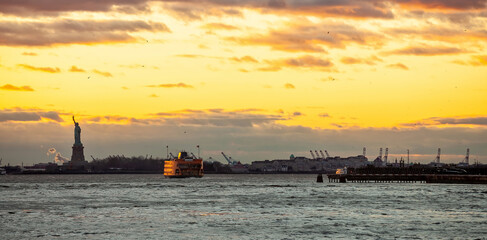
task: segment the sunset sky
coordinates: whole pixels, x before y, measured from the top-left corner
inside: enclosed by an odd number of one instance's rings
[[[481,0],[249,0],[149,1],[145,0],[0,0],[0,158],[12,165],[53,161],[54,156],[47,153],[51,147],[68,159],[74,142],[72,115],[79,122],[87,160],[113,155],[166,157],[166,144],[173,154],[182,149],[197,153],[196,145],[200,144],[202,156],[223,160],[220,151],[246,163],[256,160],[288,158],[290,154],[310,157],[309,150],[327,150],[333,155],[347,156],[362,154],[362,147],[367,147],[367,156],[371,161],[378,155],[380,147],[389,147],[390,159],[404,157],[407,149],[411,151],[411,161],[426,163],[433,161],[438,147],[442,149],[442,161],[458,163],[463,160],[467,147],[471,152],[471,161],[487,162],[487,0]]]

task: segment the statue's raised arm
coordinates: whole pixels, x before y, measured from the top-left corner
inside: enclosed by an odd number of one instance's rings
[[[73,114],[72,118],[74,123],[76,124],[76,122]]]

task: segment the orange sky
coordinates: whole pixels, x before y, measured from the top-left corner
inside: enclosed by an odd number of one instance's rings
[[[487,9],[485,0],[450,1],[444,0],[387,1],[379,0],[312,1],[284,0],[256,1],[176,1],[116,0],[104,1],[39,0],[0,2],[0,137],[0,157],[11,163],[44,161],[45,148],[55,147],[70,155],[70,143],[45,135],[54,129],[63,129],[64,138],[71,139],[72,115],[77,117],[85,133],[102,126],[101,130],[90,135],[83,134],[86,151],[99,157],[121,152],[118,134],[124,134],[131,149],[124,148],[126,155],[160,154],[159,145],[173,145],[175,151],[206,141],[208,154],[224,150],[245,161],[287,157],[289,153],[305,154],[312,148],[320,149],[329,144],[341,155],[358,155],[363,145],[374,149],[374,157],[378,148],[393,145],[399,154],[410,148],[418,152],[418,161],[428,161],[438,147],[444,148],[445,158],[453,162],[461,161],[466,148],[470,147],[476,158],[487,163],[487,80]],[[194,135],[184,139],[168,129],[190,129],[194,130]],[[284,139],[269,145],[269,140],[289,135],[298,134],[300,143]],[[148,128],[147,143],[141,144],[138,132]],[[106,144],[106,149],[90,149],[88,139],[93,145]],[[425,132],[433,133],[430,140],[426,140]],[[362,139],[355,143],[346,139]]]

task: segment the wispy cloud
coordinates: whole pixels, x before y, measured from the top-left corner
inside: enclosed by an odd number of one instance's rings
[[[285,28],[276,29],[272,29],[266,34],[254,34],[244,37],[230,37],[225,39],[238,43],[243,46],[267,46],[274,50],[290,52],[328,53],[325,48],[338,48],[343,49],[351,45],[358,45],[379,46],[383,44],[384,38],[378,33],[364,30],[360,30],[350,25],[341,23],[325,22],[319,25],[304,21],[300,22],[289,23]]]
[[[409,70],[409,68],[405,65],[401,63],[397,63],[395,64],[391,64],[387,65],[387,67],[392,68],[405,70]]]
[[[240,57],[233,57],[229,59],[232,61],[239,62],[243,62],[258,63],[259,61],[252,57],[247,55],[247,56],[242,57],[238,58]]]
[[[426,56],[447,55],[452,55],[464,53],[468,52],[466,50],[454,47],[431,46],[422,45],[420,46],[412,46],[387,52],[388,54],[399,55],[407,55]]]
[[[453,63],[462,65],[479,66],[487,66],[487,55],[473,55],[475,56],[471,56],[471,60],[467,61],[458,60],[454,61],[453,62]]]
[[[486,1],[480,0],[464,0],[460,1],[442,0],[412,0],[410,1],[398,0],[393,1],[398,3],[402,6],[408,8],[413,8],[424,9],[424,8],[436,10],[437,9],[463,10],[472,9],[482,9],[486,7]]]
[[[7,84],[5,85],[0,87],[1,90],[16,91],[34,91],[34,89],[29,86],[19,86],[19,87],[11,85],[12,84]]]
[[[319,58],[311,55],[307,55],[295,58],[290,58],[271,60],[267,60],[263,61],[269,66],[259,68],[258,71],[278,71],[285,67],[287,68],[302,69],[311,69],[321,71],[333,71],[334,64],[328,59]]]
[[[380,62],[384,61],[376,56],[371,56],[367,58],[361,58],[347,57],[343,57],[340,61],[345,64],[361,64],[374,65],[378,62]]]
[[[27,56],[38,56],[38,54],[33,52],[23,52],[22,55]]]
[[[16,109],[1,109],[0,112],[0,122],[15,121],[41,121],[41,119],[46,119],[58,122],[63,122],[63,120],[60,116],[59,117],[60,113],[55,111],[33,110],[24,109],[18,108],[14,108]]]
[[[234,26],[222,23],[209,23],[202,26],[203,29],[212,30],[238,30],[239,28]]]
[[[146,87],[159,88],[194,88],[194,86],[183,83],[179,82],[181,83],[173,84],[165,84],[153,85],[149,85]]]
[[[18,64],[17,66],[30,70],[34,71],[38,71],[50,73],[58,73],[62,71],[57,67],[55,68],[49,67],[37,67],[25,64]]]
[[[287,83],[283,86],[287,89],[295,89],[295,86],[293,84]]]
[[[100,71],[96,69],[94,69],[93,72],[102,76],[107,77],[113,77],[113,76],[110,72],[106,72]]]
[[[451,118],[436,117],[430,118],[415,122],[411,123],[405,123],[401,125],[403,126],[411,127],[432,126],[443,126],[468,125],[472,125],[483,126],[487,127],[487,117],[485,116],[480,116],[478,117],[449,117]]]
[[[87,72],[85,70],[77,67],[73,65],[69,70],[71,72]]]
[[[67,44],[89,44],[134,42],[137,38],[130,34],[143,31],[158,32],[170,32],[169,28],[163,23],[139,21],[115,20],[85,20],[61,19],[49,22],[29,21],[0,21],[0,45],[13,46],[47,46]]]

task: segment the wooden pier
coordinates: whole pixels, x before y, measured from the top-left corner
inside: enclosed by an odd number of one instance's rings
[[[330,174],[327,175],[329,182],[339,182],[343,183],[350,182],[380,182],[378,183],[391,182],[414,183],[416,182],[429,183],[445,183],[468,184],[487,184],[487,175],[458,175],[436,174]]]

